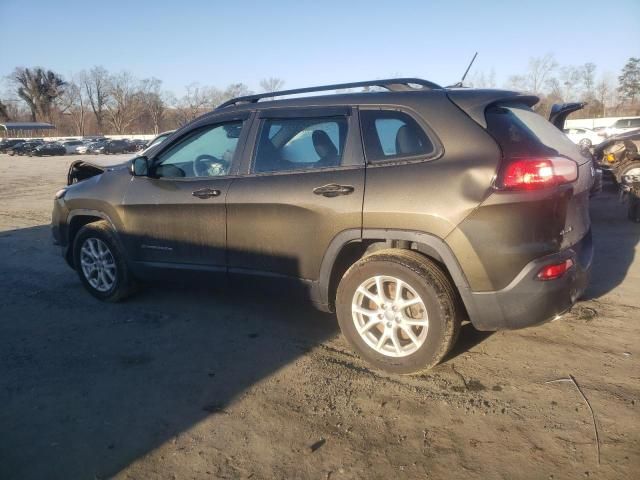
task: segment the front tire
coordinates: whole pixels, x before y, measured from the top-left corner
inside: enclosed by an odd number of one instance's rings
[[[392,373],[409,374],[428,370],[440,362],[455,343],[460,329],[461,313],[457,296],[446,274],[437,264],[415,251],[392,249],[386,249],[364,257],[349,268],[339,284],[336,302],[336,310],[341,331],[357,352],[376,368]]]
[[[107,221],[99,221],[83,226],[76,236],[74,243],[74,265],[83,285],[94,297],[107,302],[119,302],[133,293],[135,287],[133,279],[125,261],[124,255],[114,233]]]

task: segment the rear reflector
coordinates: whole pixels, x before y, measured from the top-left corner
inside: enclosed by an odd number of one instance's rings
[[[538,272],[537,278],[544,281],[549,280],[553,280],[559,278],[565,274],[574,264],[573,259],[568,259],[563,262],[555,264],[551,264],[544,267]]]
[[[577,163],[569,159],[561,157],[544,157],[542,158],[519,158],[508,161],[502,170],[498,183],[498,188],[509,190],[530,190],[542,188],[573,182],[578,178],[578,168]]]

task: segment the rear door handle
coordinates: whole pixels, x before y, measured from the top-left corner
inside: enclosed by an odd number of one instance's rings
[[[193,196],[202,199],[206,199],[219,196],[222,192],[220,190],[207,188],[202,188],[204,189],[197,190],[193,192],[192,193]]]
[[[354,187],[349,185],[329,184],[323,186],[317,187],[313,189],[313,193],[318,195],[322,195],[326,197],[335,197],[339,195],[346,195],[350,194],[354,192]]]

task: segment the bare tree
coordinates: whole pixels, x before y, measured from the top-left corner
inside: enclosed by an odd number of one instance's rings
[[[85,90],[87,98],[95,116],[98,132],[103,134],[106,109],[106,105],[108,100],[108,91],[109,75],[106,69],[99,66],[95,66],[90,71],[81,73],[81,80]]]
[[[593,98],[594,96],[595,80],[596,64],[589,62],[583,65],[581,71],[582,82],[584,89],[584,95],[586,99]]]
[[[548,83],[551,73],[556,69],[558,65],[553,55],[549,53],[541,57],[533,57],[529,59],[527,74],[521,75],[514,75],[509,78],[508,85],[519,90],[529,91],[536,94],[541,94]]]
[[[283,79],[275,77],[270,77],[261,80],[259,84],[262,90],[267,93],[282,90],[285,83]]]
[[[487,76],[484,71],[479,71],[472,73],[469,79],[464,82],[471,87],[478,88],[494,88],[496,83],[495,76],[495,70],[492,68]]]
[[[183,125],[191,121],[207,110],[211,109],[213,106],[212,100],[215,96],[215,89],[200,86],[198,83],[192,83],[186,86],[186,93],[178,100],[176,105],[177,115],[179,125]]]
[[[52,107],[57,99],[62,93],[66,84],[62,78],[55,72],[38,67],[32,69],[17,67],[12,75],[12,79],[17,88],[17,94],[28,106],[31,112],[31,120],[36,122],[39,118],[47,121],[51,121]]]
[[[604,118],[607,114],[607,106],[611,99],[611,95],[614,90],[612,83],[611,77],[607,74],[603,74],[600,79],[595,86],[595,96],[597,100],[601,106],[602,110],[602,115]]]
[[[85,92],[78,79],[73,79],[68,84],[63,95],[60,98],[61,113],[66,114],[71,118],[77,135],[85,136],[85,128],[86,118],[88,111],[88,100]]]
[[[573,101],[577,101],[581,96],[581,91],[582,73],[581,69],[571,66],[566,66],[561,68],[558,77],[549,77],[547,80],[547,85],[551,96],[555,97],[559,100],[564,102]]]
[[[141,99],[145,113],[148,115],[152,123],[153,131],[156,136],[159,133],[160,125],[164,117],[166,110],[165,96],[162,94],[161,89],[162,81],[156,78],[142,80],[141,85]]]
[[[126,72],[122,72],[109,78],[108,87],[109,100],[106,105],[106,115],[108,120],[114,131],[118,134],[122,134],[126,132],[131,124],[137,119],[142,109],[142,102],[140,98],[140,93],[137,87],[136,82],[130,73]]]

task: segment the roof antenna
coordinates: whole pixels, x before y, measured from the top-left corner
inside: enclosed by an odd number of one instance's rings
[[[451,88],[463,87],[463,83],[466,77],[476,58],[478,54],[476,51],[472,59],[459,82],[451,86]]]

